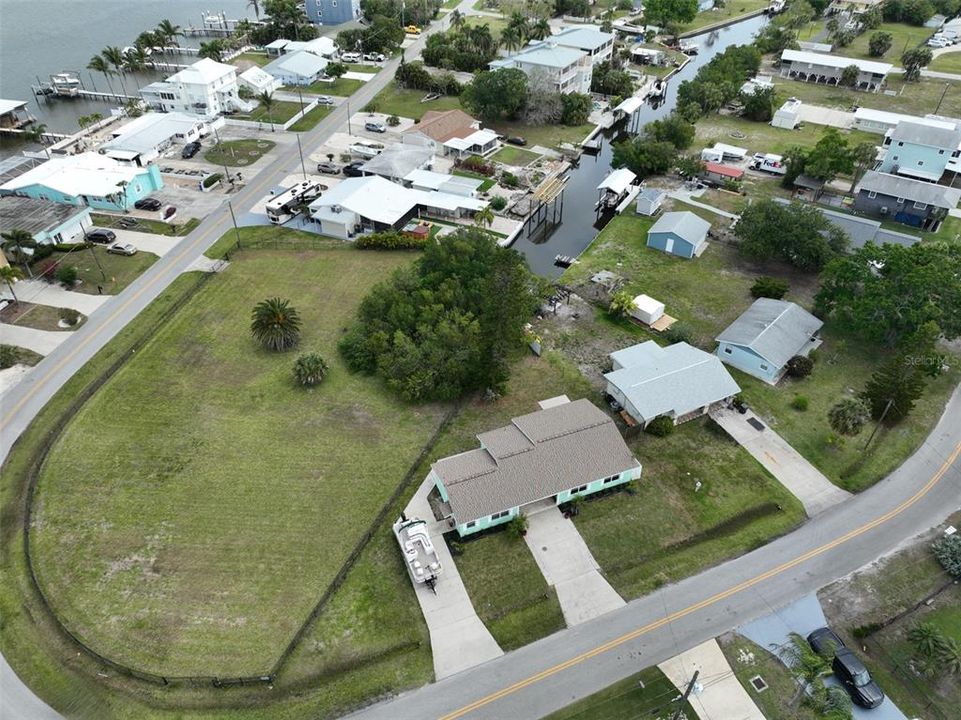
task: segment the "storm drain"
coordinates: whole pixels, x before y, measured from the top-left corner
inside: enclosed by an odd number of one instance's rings
[[[762,692],[768,688],[768,686],[761,676],[758,675],[748,680],[757,692]]]

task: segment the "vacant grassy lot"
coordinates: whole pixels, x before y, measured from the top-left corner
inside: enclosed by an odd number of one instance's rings
[[[250,165],[272,150],[275,146],[274,142],[268,140],[250,139],[241,139],[221,142],[205,152],[204,157],[206,161],[214,164],[235,167]]]
[[[169,223],[161,221],[136,217],[137,223],[128,228],[120,224],[120,218],[126,216],[96,213],[92,213],[92,218],[96,226],[104,228],[121,228],[132,231],[168,236],[183,236],[189,234],[201,221],[196,218],[190,218],[184,224],[175,223]]]
[[[547,720],[636,720],[640,718],[670,718],[679,709],[674,700],[679,694],[668,678],[656,667],[651,667],[613,684],[603,690],[576,702],[559,711],[548,716]],[[693,720],[697,716],[690,704],[686,702],[682,705],[683,717]]]
[[[489,124],[490,128],[505,136],[520,136],[526,139],[528,146],[540,145],[544,147],[553,148],[564,144],[579,145],[595,127],[589,124],[575,126],[555,125],[541,125],[537,126],[516,122],[499,121]]]
[[[232,60],[231,64],[238,65],[244,62],[259,66],[263,66],[269,63],[271,59],[265,53],[251,52],[245,52]]]
[[[888,62],[900,66],[900,59],[905,50],[913,48],[923,43],[935,32],[930,28],[914,26],[900,23],[883,23],[876,29],[867,31],[857,36],[849,46],[841,48],[836,48],[835,53],[841,56]],[[870,38],[876,32],[886,32],[892,35],[892,46],[883,57],[879,58],[871,56],[868,49]]]
[[[89,294],[99,294],[98,285],[102,287],[103,294],[118,294],[144,272],[158,259],[156,255],[140,250],[133,256],[122,256],[106,252],[106,246],[94,245],[90,248],[75,249],[67,253],[55,252],[47,259],[34,264],[34,273],[40,265],[51,260],[57,263],[58,267],[71,265],[77,268],[79,283],[70,290]]]
[[[333,109],[329,106],[319,105],[312,109],[288,128],[289,131],[296,132],[301,132],[313,129],[317,124],[331,113]]]
[[[692,22],[683,26],[683,33],[689,35],[692,31],[755,12],[764,8],[769,4],[768,0],[729,0],[724,7],[699,12]]]
[[[266,670],[301,623],[391,489],[395,487],[439,420],[441,407],[411,408],[396,401],[373,380],[347,374],[335,349],[336,340],[367,288],[413,257],[409,254],[369,253],[342,249],[312,252],[258,251],[232,254],[231,270],[214,279],[90,400],[60,438],[42,473],[36,519],[35,561],[42,583],[69,626],[102,652],[143,668],[170,674],[259,674]],[[290,367],[297,353],[269,354],[256,348],[247,330],[252,304],[272,295],[290,298],[303,317],[302,349],[319,350],[331,364],[331,374],[321,387],[308,392],[292,384]]]
[[[961,74],[961,47],[957,47],[950,52],[942,54],[934,58],[932,62],[928,67],[929,70],[957,74]]]
[[[501,33],[507,26],[507,19],[484,16],[467,16],[465,19],[465,26],[472,27],[486,25],[489,27],[491,35],[495,41],[499,40]]]
[[[812,147],[820,140],[827,127],[808,123],[795,130],[776,128],[766,123],[753,122],[739,117],[712,115],[699,120],[696,125],[696,135],[692,151],[713,146],[716,142],[720,142],[746,148],[752,152],[767,152],[783,154],[792,146]],[[878,136],[858,130],[840,131],[852,146],[862,142],[878,143]]]
[[[444,96],[428,102],[419,102],[428,94],[424,91],[407,89],[400,87],[393,80],[373,100],[378,112],[392,114],[402,117],[411,118],[417,121],[429,110],[442,111],[461,108],[459,100],[456,96]]]
[[[240,114],[233,116],[239,119],[276,124],[283,124],[299,112],[302,108],[301,104],[297,102],[281,101],[275,100],[268,111],[263,104],[258,104],[249,114]]]
[[[86,316],[79,314],[79,321],[73,326],[62,327],[59,325],[61,309],[45,305],[40,305],[21,301],[7,306],[0,312],[0,322],[15,325],[49,331],[70,331],[78,329],[86,320]]]
[[[687,422],[665,439],[643,434],[628,443],[644,469],[633,493],[619,492],[586,501],[574,521],[608,580],[624,599],[632,599],[719,562],[744,553],[789,530],[805,518],[801,504],[710,419]]]
[[[525,166],[541,158],[540,154],[512,146],[504,146],[490,157],[491,159],[505,164],[516,166]]]
[[[961,116],[961,82],[924,78],[917,82],[906,83],[898,75],[890,74],[887,81],[886,90],[896,94],[887,96],[886,92],[870,93],[813,83],[788,80],[775,77],[775,84],[779,95],[794,96],[805,102],[848,111],[855,105],[873,109],[917,115],[933,113],[940,103],[938,114],[951,117]]]
[[[351,95],[358,89],[366,83],[362,80],[341,77],[329,82],[325,81],[319,81],[314,83],[306,88],[305,92],[345,97]]]

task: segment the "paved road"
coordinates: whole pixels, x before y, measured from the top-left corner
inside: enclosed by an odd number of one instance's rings
[[[922,447],[893,474],[869,490],[815,517],[796,531],[753,552],[635,601],[602,617],[558,633],[465,672],[353,714],[355,720],[427,719],[541,717],[639,670],[661,662],[737,626],[764,615],[864,566],[908,539],[938,523],[961,506],[961,390],[957,388],[943,418]]]

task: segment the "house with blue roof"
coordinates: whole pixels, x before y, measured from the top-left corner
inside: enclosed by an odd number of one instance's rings
[[[647,246],[684,258],[691,259],[700,255],[706,248],[708,243],[707,238],[710,227],[710,223],[689,211],[664,213],[648,231]]]
[[[955,124],[953,128],[941,127],[933,127],[928,123],[903,120],[887,132],[884,141],[885,152],[880,164],[876,169],[880,172],[903,176],[927,182],[938,183],[951,163],[958,163],[961,156],[961,123]]]
[[[598,27],[591,25],[568,27],[548,39],[558,45],[583,51],[589,56],[592,66],[596,67],[599,63],[609,61],[612,57],[614,41],[614,34],[602,32]]]
[[[667,416],[677,424],[705,415],[713,407],[726,402],[739,392],[740,388],[725,368],[718,357],[683,342],[664,347],[651,340],[615,352],[610,354],[613,370],[604,375],[607,385],[607,393],[639,424],[645,427],[657,417]]]

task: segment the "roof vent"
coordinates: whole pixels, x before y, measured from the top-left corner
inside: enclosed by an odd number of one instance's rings
[[[338,204],[333,204],[330,209],[334,213],[338,213],[342,212],[342,207]]]

